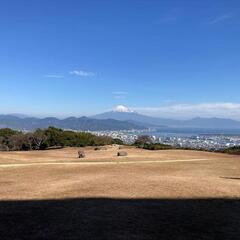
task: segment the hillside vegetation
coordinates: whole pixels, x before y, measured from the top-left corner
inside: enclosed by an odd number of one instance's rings
[[[221,152],[230,154],[239,155],[240,155],[240,146],[236,146],[234,147],[228,148],[221,151]]]
[[[67,146],[72,147],[98,146],[111,144],[115,143],[119,144],[123,143],[118,139],[114,139],[110,137],[102,136],[96,136],[90,133],[81,132],[65,131],[61,129],[53,127],[50,127],[46,129],[38,129],[32,133],[25,133],[17,131],[10,129],[0,129],[0,150],[4,151],[33,150],[42,150],[47,149],[53,147],[63,147]]]

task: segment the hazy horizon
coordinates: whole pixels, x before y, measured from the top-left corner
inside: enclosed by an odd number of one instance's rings
[[[64,119],[70,117],[93,117],[96,115],[108,112],[115,111],[119,112],[117,108],[120,106],[122,106],[124,105],[118,105],[111,109],[106,109],[105,111],[93,113],[91,114],[82,114],[84,113],[64,115],[65,114],[50,114],[52,113],[46,114],[36,114],[15,112],[4,113],[0,113],[0,115],[11,115],[16,116],[22,118],[32,117],[41,118],[56,117],[54,118]],[[129,108],[128,106],[124,106],[129,112],[131,112],[141,114],[147,116],[159,118],[167,118],[175,120],[188,120],[196,118],[214,118],[231,119],[235,120],[240,121],[240,119],[236,118],[227,117],[221,116],[210,115],[204,116],[198,115],[194,115],[186,117],[182,116],[183,117],[171,115],[161,115],[163,116],[156,115],[146,112],[142,112],[141,109],[135,108]]]

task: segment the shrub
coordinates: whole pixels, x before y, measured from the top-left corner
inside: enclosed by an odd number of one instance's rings
[[[123,145],[124,145],[124,142],[120,139],[117,138],[112,140],[112,144]]]
[[[150,136],[146,135],[141,135],[143,136],[139,136],[135,142],[134,145],[139,146],[137,147],[143,148],[144,146],[144,145],[148,144],[152,144],[152,140]]]
[[[233,146],[235,147],[231,147],[220,151],[220,152],[227,153],[229,154],[240,155],[240,146]]]
[[[143,149],[152,150],[165,150],[172,149],[174,148],[170,145],[163,144],[157,143],[153,144],[153,143],[151,144],[144,144],[143,148],[142,146]]]

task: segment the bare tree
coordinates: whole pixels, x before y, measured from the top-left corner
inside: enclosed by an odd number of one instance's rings
[[[46,141],[47,137],[48,136],[44,133],[46,132],[40,129],[37,129],[32,135],[32,142],[36,149],[40,149],[40,148],[44,141]]]

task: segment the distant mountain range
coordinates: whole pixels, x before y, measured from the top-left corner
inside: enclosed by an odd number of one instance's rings
[[[122,121],[111,119],[95,119],[84,117],[77,118],[75,117],[70,117],[62,120],[54,117],[48,118],[42,118],[44,119],[30,117],[24,118],[16,116],[8,115],[0,115],[0,128],[10,128],[20,130],[26,130],[30,131],[39,128],[46,128],[50,126],[58,127],[58,128],[75,130],[84,131],[89,131],[120,130],[144,129],[144,127],[138,124],[135,124],[131,122],[126,121]]]
[[[82,117],[78,118],[74,117],[70,117],[65,119],[60,119],[52,117],[46,118],[40,119],[42,118],[27,117],[24,115],[15,114],[7,115],[0,115],[0,128],[10,128],[22,130],[28,130],[30,131],[39,128],[46,128],[50,126],[54,126],[59,128],[76,130],[83,131],[88,131],[121,130],[144,129],[152,127],[159,128],[184,128],[219,129],[240,129],[240,121],[233,120],[229,119],[217,118],[195,118],[188,120],[177,120],[153,117],[140,114],[131,110],[124,106],[120,105],[113,111],[111,111],[89,117]]]
[[[135,124],[140,125],[147,127],[159,127],[182,128],[199,128],[220,129],[240,129],[240,121],[230,119],[216,118],[195,118],[188,120],[177,120],[161,118],[153,117],[144,115],[134,112],[123,106],[118,106],[115,110],[92,116],[92,118],[97,119],[113,119],[123,121],[127,121]]]

